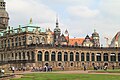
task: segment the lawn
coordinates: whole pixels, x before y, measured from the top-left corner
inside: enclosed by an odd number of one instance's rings
[[[10,79],[13,80],[120,80],[120,76],[118,75],[111,75],[97,74],[60,74],[56,73],[58,74],[52,73],[46,73],[42,74],[40,73],[37,73],[33,74],[25,74],[22,78],[18,79]]]

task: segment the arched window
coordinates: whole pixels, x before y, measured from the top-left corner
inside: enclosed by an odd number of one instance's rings
[[[19,60],[21,60],[21,53],[19,51]]]
[[[81,61],[84,61],[84,53],[81,53]]]
[[[28,60],[30,60],[30,53],[28,51],[27,54]]]
[[[33,51],[31,52],[32,60],[35,60],[35,55]]]
[[[51,61],[55,61],[56,54],[54,53],[56,52],[52,52],[51,57]]]
[[[38,51],[38,61],[42,61],[42,52],[40,51]]]
[[[110,60],[112,61],[116,61],[116,54],[115,53],[111,53],[110,56]]]
[[[15,53],[15,59],[17,59],[17,53]]]
[[[104,53],[103,57],[104,59],[104,61],[108,61],[108,53]]]
[[[101,61],[101,53],[97,53],[96,55],[97,59],[97,61]]]
[[[47,50],[45,53],[45,61],[49,61],[49,52]]]
[[[93,52],[91,56],[92,61],[95,61],[95,56]]]
[[[16,37],[15,40],[16,46],[18,46],[18,37]]]
[[[25,52],[23,52],[23,60],[25,60]]]
[[[74,61],[74,56],[72,51],[70,54],[70,61]]]
[[[76,52],[76,61],[79,61],[79,54],[80,53]]]
[[[58,61],[62,61],[62,53],[60,52],[58,52]]]
[[[66,52],[64,52],[64,61],[68,61],[68,53]]]
[[[8,40],[8,47],[10,47],[10,40]]]
[[[88,52],[86,55],[86,61],[90,61],[90,56]]]
[[[120,61],[120,53],[118,53],[118,61]]]

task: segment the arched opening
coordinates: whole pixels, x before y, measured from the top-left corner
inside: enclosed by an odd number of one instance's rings
[[[23,52],[23,60],[25,60],[25,52]]]
[[[120,61],[120,53],[118,53],[118,61]]]
[[[84,61],[84,53],[81,53],[81,61]]]
[[[42,52],[40,51],[38,51],[38,55],[37,58],[38,56],[38,61],[42,61]]]
[[[70,61],[74,61],[74,57],[73,52],[70,52]]]
[[[17,59],[17,53],[15,53],[15,59]],[[24,57],[24,56],[23,56]],[[23,59],[24,59],[24,58]]]
[[[52,52],[51,57],[51,61],[55,61],[55,56],[56,56],[55,52]]]
[[[110,56],[110,61],[116,61],[116,54],[115,53],[111,53]]]
[[[95,56],[93,52],[91,56],[92,61],[95,61]]]
[[[76,52],[76,61],[79,61],[79,54],[80,53]]]
[[[68,61],[68,53],[66,52],[64,52],[64,61]]]
[[[49,52],[47,50],[45,53],[45,61],[49,61]]]
[[[33,51],[31,52],[32,60],[35,60],[35,55]]]
[[[97,53],[96,55],[97,59],[97,61],[101,61],[101,53]]]
[[[104,53],[103,57],[104,61],[108,61],[108,53]]]
[[[73,63],[71,63],[71,66],[73,66]]]
[[[63,64],[59,63],[58,62],[58,66],[61,66]]]
[[[28,51],[27,54],[28,60],[30,60],[30,53]]]
[[[21,53],[19,51],[19,60],[21,60]]]
[[[58,61],[62,61],[62,53],[60,52],[58,52]]]
[[[45,63],[45,66],[49,66],[49,63]]]
[[[90,56],[88,52],[86,55],[86,61],[90,61]]]

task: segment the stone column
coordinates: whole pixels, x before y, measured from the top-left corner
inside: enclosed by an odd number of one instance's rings
[[[34,59],[35,57],[35,62],[39,61],[38,60],[38,56],[37,58],[38,53],[37,49],[35,52],[34,50],[34,56],[35,54]],[[32,51],[31,54],[32,55]],[[31,56],[31,57],[32,57],[33,56]]]
[[[45,61],[45,54],[46,53],[42,52],[42,61]]]
[[[77,52],[73,53],[74,60],[72,61],[76,61],[76,53]]]
[[[62,61],[64,61],[64,52],[62,52]]]
[[[98,53],[94,53],[95,62],[96,60],[97,62],[97,58],[96,54]]]
[[[51,54],[53,53],[49,52],[49,61],[51,61]]]
[[[112,53],[108,53],[108,61],[110,61],[110,54]]]
[[[55,61],[58,61],[58,52],[54,53],[56,54],[55,59]]]
[[[93,56],[91,56],[92,54],[93,53],[89,53],[90,55],[90,61],[92,61],[91,57]]]
[[[101,56],[101,61],[103,61],[103,55],[104,53],[102,51]]]
[[[28,60],[27,50],[25,53],[25,60]]]
[[[86,53],[84,53],[84,61],[86,61]]]
[[[116,53],[116,62],[118,62],[118,53]]]
[[[79,52],[79,61],[81,61],[81,52]]]
[[[70,61],[70,52],[68,52],[68,61]]]

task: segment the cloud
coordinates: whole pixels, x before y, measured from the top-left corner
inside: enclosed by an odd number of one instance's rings
[[[51,23],[55,22],[56,11],[55,13],[55,11],[50,9],[48,6],[44,5],[41,1],[37,0],[36,1],[32,0],[6,0],[7,4],[7,9],[10,16],[10,25],[15,26],[19,25],[20,24],[28,24],[30,18],[33,18],[33,22],[38,24],[42,23],[40,24],[45,23]]]
[[[99,10],[92,10],[85,6],[70,6],[72,7],[68,7],[67,10],[70,15],[74,16],[78,17],[76,16],[84,18],[94,17],[98,15],[99,14]]]

